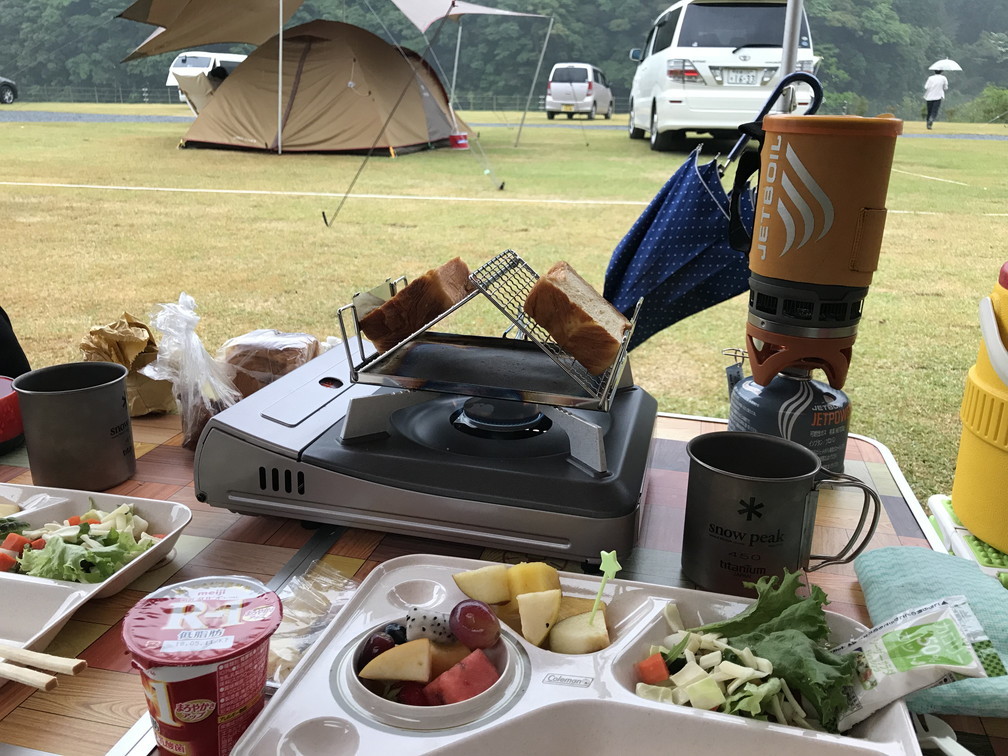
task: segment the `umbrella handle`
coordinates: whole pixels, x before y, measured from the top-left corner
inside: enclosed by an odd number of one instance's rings
[[[804,114],[814,114],[821,104],[823,97],[823,90],[821,84],[817,78],[808,72],[797,71],[789,74],[781,79],[777,86],[765,103],[763,108],[754,122],[740,125],[739,130],[743,132],[741,136],[729,153],[724,164],[718,169],[723,177],[727,165],[737,159],[751,138],[756,137],[762,146],[764,134],[762,127],[762,121],[783,94],[786,88],[799,81],[807,84],[811,87],[813,95],[812,101]]]

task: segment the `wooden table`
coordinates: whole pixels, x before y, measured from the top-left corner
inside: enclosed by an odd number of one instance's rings
[[[84,604],[47,650],[51,653],[86,658],[89,667],[78,677],[61,677],[59,687],[47,694],[12,682],[0,689],[0,741],[24,754],[43,752],[81,756],[110,752],[138,754],[136,733],[145,729],[146,705],[141,686],[120,637],[121,618],[137,601],[159,586],[202,576],[243,573],[269,583],[303,562],[306,545],[318,545],[317,531],[297,520],[240,515],[196,501],[193,483],[193,453],[182,447],[179,420],[174,414],[133,419],[138,462],[136,476],[109,492],[128,496],[181,502],[193,510],[193,519],[180,538],[173,561],[143,576],[118,595]],[[687,473],[686,441],[699,433],[726,428],[723,421],[663,414],[658,421],[641,540],[618,577],[655,583],[689,586],[678,571]],[[866,438],[850,437],[845,470],[874,486],[886,507],[870,548],[892,545],[914,545],[939,549],[941,544],[887,448]],[[502,561],[520,561],[528,556],[479,547],[356,529],[337,529],[332,541],[322,559],[344,575],[362,580],[379,562],[404,554],[429,553]],[[834,491],[821,495],[813,552],[835,552],[849,537],[860,510],[860,494]],[[830,609],[870,623],[853,567],[844,564],[808,574],[811,581],[823,587],[831,599]],[[965,745],[980,753],[1008,756],[1008,722],[949,717]],[[24,448],[0,458],[0,482],[32,484]],[[581,565],[547,558],[560,569],[578,571]]]

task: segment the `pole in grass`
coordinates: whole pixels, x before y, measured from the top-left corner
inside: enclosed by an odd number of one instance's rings
[[[608,580],[613,577],[622,568],[617,559],[616,550],[608,552],[604,551],[600,552],[601,560],[600,568],[603,574],[602,580],[599,587],[593,606],[589,620],[589,625],[593,624],[594,617],[601,602],[604,589]]]

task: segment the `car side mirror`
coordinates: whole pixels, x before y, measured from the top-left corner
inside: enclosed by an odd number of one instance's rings
[[[630,50],[629,57],[632,60],[636,62],[640,62],[643,56],[641,48],[634,48]]]

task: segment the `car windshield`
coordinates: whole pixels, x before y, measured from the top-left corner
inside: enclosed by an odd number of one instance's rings
[[[785,4],[746,3],[702,4],[694,3],[687,7],[678,42],[678,47],[729,47],[736,48],[744,46],[782,47],[786,10]],[[806,20],[803,15],[798,47],[807,49],[812,46]]]
[[[198,68],[203,69],[208,68],[211,64],[211,59],[209,56],[187,55],[179,55],[171,66],[173,68]]]
[[[551,81],[555,82],[564,83],[579,83],[588,81],[588,73],[586,69],[578,67],[566,67],[556,69],[553,73]]]

